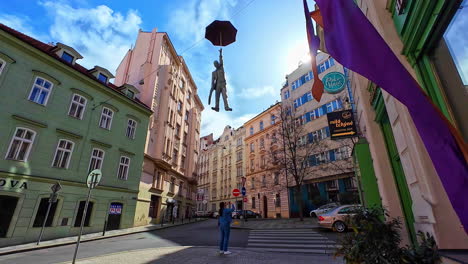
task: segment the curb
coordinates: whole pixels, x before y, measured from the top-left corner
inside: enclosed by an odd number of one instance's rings
[[[160,227],[155,227],[150,229],[125,233],[118,234],[91,238],[85,240],[81,240],[80,243],[84,243],[94,241],[100,240],[117,237],[140,233],[148,232],[156,230],[166,229],[167,228],[190,224],[206,221],[208,219],[204,219],[202,220],[172,225]],[[25,248],[13,250],[5,252],[0,252],[0,256],[8,255],[25,252],[38,250],[50,248],[63,246],[67,245],[76,244],[76,241],[67,241],[49,245],[39,246],[29,248]]]

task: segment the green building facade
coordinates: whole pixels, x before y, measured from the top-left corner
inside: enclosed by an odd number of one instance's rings
[[[102,179],[98,187],[93,190],[85,222],[84,233],[103,231],[104,225],[109,229],[132,227],[141,174],[148,122],[151,110],[135,98],[137,91],[131,84],[118,87],[108,82],[113,76],[108,70],[97,66],[89,70],[75,62],[83,57],[72,48],[60,43],[53,45],[43,43],[0,24],[0,114],[0,216],[0,246],[14,245],[37,240],[45,217],[52,185],[59,182],[62,187],[58,194],[57,202],[53,203],[45,224],[43,240],[78,235],[87,194],[86,177],[92,169],[102,169]],[[113,213],[109,214],[110,207]]]

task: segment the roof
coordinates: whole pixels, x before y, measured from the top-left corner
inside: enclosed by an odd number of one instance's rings
[[[151,111],[150,107],[138,100],[137,98],[133,99],[128,98],[124,93],[120,91],[120,87],[117,86],[111,83],[105,84],[101,82],[87,69],[81,65],[77,63],[73,64],[67,62],[59,57],[54,51],[55,46],[50,45],[35,39],[31,37],[13,29],[1,23],[0,24],[0,29],[9,34],[26,43],[44,53],[52,57],[58,61],[71,68],[77,71],[96,82],[100,85],[102,85],[115,92],[134,102],[147,110]]]
[[[265,110],[255,116],[249,120],[244,123],[244,125],[245,125],[251,122],[260,116],[267,112],[271,109],[279,105],[281,105],[281,102],[277,101],[277,102],[269,107]]]

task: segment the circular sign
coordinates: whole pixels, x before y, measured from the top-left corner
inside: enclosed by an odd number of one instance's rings
[[[243,201],[246,203],[248,202],[248,198],[246,197],[245,196]]]
[[[242,187],[241,192],[244,197],[246,194],[246,188],[244,187]]]
[[[236,197],[240,195],[240,190],[236,188],[237,189],[233,189],[232,193],[234,197],[235,196]]]
[[[207,200],[202,200],[204,201],[201,203],[206,204],[208,203]]]
[[[338,72],[329,72],[331,73],[326,74],[322,79],[324,86],[325,91],[329,93],[336,93],[340,92],[344,89],[345,83],[345,77],[342,73]]]
[[[96,187],[99,183],[101,179],[102,175],[101,171],[102,170],[96,169],[92,171],[91,171],[88,176],[86,182],[88,187],[92,189]]]

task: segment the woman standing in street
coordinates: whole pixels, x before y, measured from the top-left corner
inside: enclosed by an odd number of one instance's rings
[[[231,205],[231,202],[227,203],[230,208],[225,208],[225,203],[221,201],[220,205],[218,223],[219,228],[220,226],[220,254],[224,254],[227,255],[232,253],[228,251],[228,247],[230,233],[230,225],[232,221],[232,213],[234,210],[234,205]]]

